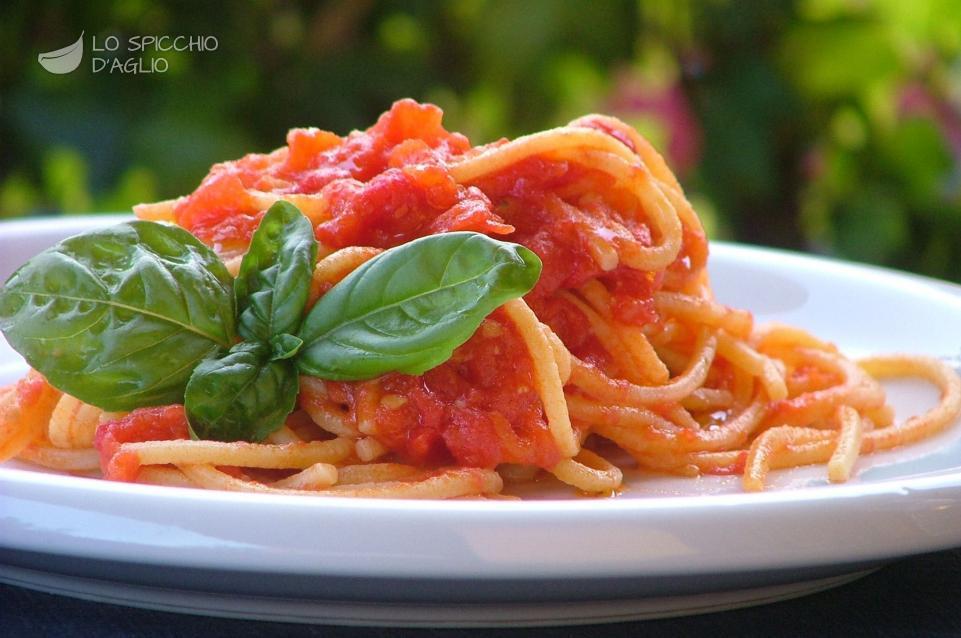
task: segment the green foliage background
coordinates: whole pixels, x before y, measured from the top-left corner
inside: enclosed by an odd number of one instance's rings
[[[176,196],[191,191],[214,162],[280,146],[289,127],[312,125],[342,133],[369,125],[398,96],[435,101],[447,110],[447,127],[464,131],[476,143],[557,125],[588,111],[610,112],[637,125],[669,158],[714,237],[812,250],[961,281],[961,0],[814,0],[750,2],[715,0],[638,1],[508,0],[285,2],[192,3],[145,0],[69,3],[39,0],[0,7],[0,216],[127,210],[134,203]],[[92,74],[88,54],[79,70],[67,75],[50,75],[37,64],[37,54],[73,43],[81,31],[102,41],[109,35],[215,35],[220,43],[216,52],[159,53],[170,64],[167,73],[147,75]]]

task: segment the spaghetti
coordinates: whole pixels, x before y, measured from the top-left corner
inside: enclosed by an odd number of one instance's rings
[[[280,199],[296,205],[312,222],[321,249],[310,292],[310,305],[355,269],[386,249],[425,235],[462,230],[501,236],[534,250],[545,266],[535,289],[495,310],[448,361],[418,376],[389,373],[368,381],[336,382],[302,376],[297,410],[263,443],[190,441],[182,406],[137,409],[128,414],[110,414],[62,394],[35,373],[0,392],[0,455],[68,471],[101,471],[107,479],[268,493],[407,498],[497,497],[506,481],[530,480],[545,472],[587,494],[614,494],[622,487],[623,471],[605,455],[612,443],[642,468],[686,476],[741,473],[745,490],[761,490],[771,469],[824,463],[831,482],[849,479],[859,456],[927,438],[953,423],[961,412],[961,380],[946,364],[922,356],[896,355],[849,361],[833,347],[800,330],[784,326],[755,327],[751,314],[716,302],[706,274],[707,240],[699,221],[663,158],[637,132],[614,118],[592,115],[552,130],[478,147],[442,127],[440,109],[403,99],[369,129],[342,137],[314,129],[291,130],[283,149],[214,166],[196,192],[176,200],[135,207],[140,218],[177,222],[216,250],[235,275],[248,242],[266,208]],[[940,389],[936,407],[896,424],[878,378],[920,376]]]

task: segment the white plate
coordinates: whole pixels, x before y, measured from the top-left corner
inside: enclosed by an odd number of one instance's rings
[[[351,623],[490,625],[589,622],[696,612],[778,599],[834,585],[893,558],[961,545],[961,427],[954,427],[936,438],[914,446],[860,459],[855,480],[843,485],[828,485],[821,466],[775,473],[772,490],[759,494],[742,494],[734,477],[683,479],[631,475],[624,495],[614,499],[563,498],[551,492],[532,502],[434,502],[347,500],[226,493],[122,484],[40,472],[12,462],[0,468],[0,580],[76,596],[199,613],[304,621]],[[896,273],[769,250],[717,244],[712,248],[711,271],[718,297],[725,303],[754,310],[759,321],[776,320],[799,325],[839,344],[850,355],[899,350],[955,358],[961,347],[961,301],[950,285]],[[61,218],[0,224],[0,277],[61,237],[105,223],[104,218]],[[936,393],[921,383],[896,383],[888,387],[899,415],[919,410],[935,401]],[[0,383],[16,378],[25,368],[19,357],[0,342]]]

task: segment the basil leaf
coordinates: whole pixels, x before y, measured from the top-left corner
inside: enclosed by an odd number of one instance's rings
[[[32,258],[9,278],[0,293],[0,328],[13,348],[58,389],[106,410],[129,410],[139,407],[181,402],[187,381],[196,364],[222,347],[228,347],[235,337],[235,315],[231,277],[215,253],[186,231],[178,227],[143,221],[134,221],[69,238]]]
[[[235,288],[239,318],[239,332],[244,339],[265,341],[278,334],[295,333],[300,325],[307,300],[317,251],[317,244],[311,223],[296,207],[286,202],[278,201],[270,207],[253,235],[249,249],[242,261]]]
[[[187,386],[185,398],[185,410],[193,433],[200,438],[225,441],[261,441],[281,426],[294,407],[298,391],[298,375],[292,361],[270,361],[270,348],[264,343],[243,342],[234,346],[224,355],[204,361],[197,366]]]
[[[293,335],[284,333],[271,338],[269,342],[272,353],[271,360],[282,360],[291,358],[297,355],[303,344],[302,339]]]
[[[477,233],[459,232],[425,237],[384,252],[358,268],[320,298],[305,319],[299,335],[305,342],[297,360],[301,373],[331,380],[359,380],[372,378],[390,371],[419,374],[446,361],[457,347],[469,339],[484,318],[498,306],[531,290],[539,277],[542,265],[540,259],[524,246],[495,240]]]

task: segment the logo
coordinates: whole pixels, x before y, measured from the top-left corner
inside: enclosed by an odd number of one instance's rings
[[[83,55],[83,31],[77,41],[63,48],[53,51],[39,54],[38,59],[39,63],[49,72],[56,74],[64,74],[72,72],[80,65]]]
[[[137,75],[142,74],[165,73],[171,66],[165,54],[169,52],[213,52],[218,50],[220,42],[215,35],[133,35],[127,36],[109,35],[99,40],[97,35],[91,36],[91,73],[96,73]],[[56,74],[67,74],[77,69],[84,58],[83,31],[76,42],[58,50],[39,54],[38,61],[48,72]]]

